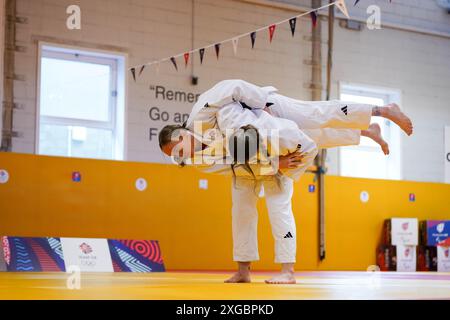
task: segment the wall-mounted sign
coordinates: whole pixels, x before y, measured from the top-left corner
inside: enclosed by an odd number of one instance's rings
[[[360,201],[364,203],[367,203],[369,201],[370,197],[368,192],[366,191],[362,191],[360,194]]]
[[[73,172],[72,175],[72,181],[75,182],[81,182],[81,173],[79,172]]]
[[[203,190],[207,190],[208,188],[208,180],[206,179],[200,179],[199,182],[199,188]]]
[[[9,175],[8,171],[4,170],[5,169],[0,169],[0,184],[6,184],[9,180]]]
[[[135,186],[138,191],[142,191],[141,192],[146,190],[147,188],[147,183],[146,179],[142,178],[138,178],[135,183]]]

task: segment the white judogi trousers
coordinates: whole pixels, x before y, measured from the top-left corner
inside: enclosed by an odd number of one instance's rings
[[[317,144],[318,148],[330,148],[342,146],[356,145],[360,144],[361,130],[365,130],[369,127],[372,114],[373,105],[361,104],[351,102],[337,101],[303,101],[290,98],[276,93],[271,93],[268,98],[268,102],[274,103],[269,109],[273,116],[290,120],[296,123],[301,130],[313,140]]]
[[[232,222],[233,244],[233,261],[246,262],[259,260],[257,229],[258,215],[256,204],[261,186],[263,186],[273,235],[275,243],[275,263],[296,263],[296,226],[292,208],[293,180],[286,176],[282,176],[280,181],[281,187],[278,185],[275,177],[258,177],[255,188],[255,180],[249,177],[243,177],[237,176],[232,188]],[[305,102],[293,99],[275,93],[270,95],[268,101],[274,104],[270,107],[271,114],[276,117],[290,120],[296,123],[299,128],[317,144],[318,148],[326,148],[349,145],[356,145],[360,143],[361,130],[367,129],[369,125],[373,106],[363,104],[347,103],[339,101],[315,102]],[[311,160],[301,165],[311,165]],[[227,119],[232,119],[231,114],[227,113]],[[258,124],[257,119],[253,122]]]
[[[293,191],[293,180],[283,175],[280,180],[280,186],[274,177],[266,176],[258,178],[256,183],[254,179],[245,177],[236,177],[235,183],[232,186],[232,222],[233,244],[233,261],[246,262],[259,260],[257,230],[258,214],[256,205],[261,187],[263,186],[273,236],[275,243],[275,263],[294,263],[296,260],[296,243],[297,241],[295,220],[293,215],[291,202]]]

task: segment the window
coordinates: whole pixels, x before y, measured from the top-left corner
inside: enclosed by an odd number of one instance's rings
[[[378,144],[366,137],[361,137],[361,142],[359,146],[341,147],[339,153],[339,162],[340,174],[344,176],[383,179],[401,179],[400,152],[400,129],[394,124],[384,118],[376,117],[372,117],[372,123],[376,122],[380,125],[382,134],[384,138],[390,146],[390,155],[385,157]],[[399,103],[400,98],[400,94],[396,91],[388,89],[381,89],[344,83],[340,87],[340,100],[359,103],[371,104],[381,106],[390,103]]]
[[[101,53],[43,45],[40,49],[39,118],[37,138],[37,150],[38,154],[74,157],[108,159],[123,159],[124,141],[124,80],[124,57]]]

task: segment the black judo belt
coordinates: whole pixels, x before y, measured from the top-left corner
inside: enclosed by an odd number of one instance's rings
[[[254,109],[243,102],[241,101],[239,102],[244,109],[247,109],[252,110]],[[273,105],[274,103],[269,102],[267,103],[266,103],[265,107],[269,107]]]

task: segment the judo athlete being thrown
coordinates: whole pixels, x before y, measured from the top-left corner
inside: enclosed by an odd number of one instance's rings
[[[275,87],[260,87],[242,80],[226,80],[220,82],[200,96],[185,124],[165,126],[159,133],[159,142],[161,150],[181,165],[192,164],[206,173],[233,174],[232,195],[232,214],[233,258],[238,264],[238,271],[225,283],[250,283],[250,262],[259,260],[257,233],[257,223],[258,215],[256,206],[259,190],[263,187],[275,244],[275,263],[281,264],[281,273],[265,282],[269,284],[296,284],[294,273],[297,239],[295,222],[292,210],[293,183],[311,166],[320,148],[359,145],[361,135],[370,138],[379,144],[385,155],[389,154],[389,147],[382,137],[379,125],[370,123],[372,117],[383,117],[397,124],[409,137],[413,132],[413,126],[411,121],[396,104],[378,106],[340,101],[306,102],[282,96]]]

